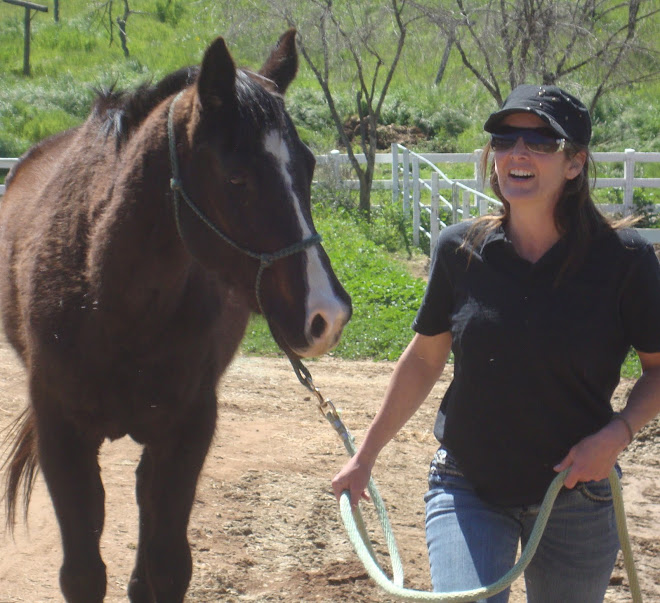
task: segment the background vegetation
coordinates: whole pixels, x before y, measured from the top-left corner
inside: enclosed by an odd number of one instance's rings
[[[49,13],[32,13],[31,77],[23,77],[23,9],[0,2],[0,157],[18,157],[33,143],[84,120],[97,88],[115,85],[125,89],[148,80],[155,80],[184,65],[199,63],[205,47],[216,35],[224,35],[237,64],[256,69],[287,25],[286,16],[268,17],[271,2],[251,0],[132,0],[130,14],[125,13],[126,1],[66,0],[60,3],[58,24],[53,20],[52,1],[40,0],[51,8]],[[411,276],[404,263],[410,256],[405,220],[385,196],[375,196],[371,222],[364,222],[355,210],[356,198],[319,187],[314,192],[317,224],[336,270],[354,299],[355,315],[336,354],[346,358],[397,358],[410,337],[409,326],[423,293],[423,280]],[[464,152],[483,146],[485,138],[481,127],[486,116],[497,107],[494,98],[468,73],[455,49],[450,53],[440,83],[434,84],[447,39],[439,28],[421,20],[409,25],[408,38],[379,117],[379,124],[417,127],[425,136],[415,147],[419,151]],[[601,96],[593,111],[594,128],[593,149],[599,151],[634,149],[642,151],[660,151],[660,81],[652,79]],[[306,62],[302,60],[299,75],[287,96],[287,104],[301,136],[316,154],[326,153],[341,143],[321,87]],[[333,71],[334,98],[338,113],[346,118],[355,113],[356,81],[349,61],[337,62]],[[262,321],[254,321],[243,349],[252,353],[275,352]],[[591,97],[594,83],[581,78],[561,83],[579,95]],[[636,197],[641,209],[656,201],[655,196],[643,192]],[[660,177],[659,165],[643,166],[645,176]],[[125,19],[125,45],[116,17]],[[382,0],[362,3],[369,9],[386,3]],[[612,166],[608,173],[619,176],[622,166]],[[660,36],[651,39],[656,51],[660,48]]]

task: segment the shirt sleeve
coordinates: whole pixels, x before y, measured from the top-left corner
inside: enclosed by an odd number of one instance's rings
[[[622,318],[627,339],[636,350],[647,353],[660,352],[660,265],[651,245],[645,245],[636,261],[632,266],[622,292],[621,305]]]
[[[453,288],[447,258],[451,258],[456,252],[456,245],[453,237],[447,236],[450,229],[445,229],[439,237],[433,255],[427,287],[420,307],[412,325],[412,329],[421,335],[433,336],[450,330],[451,324],[451,314],[454,303]]]

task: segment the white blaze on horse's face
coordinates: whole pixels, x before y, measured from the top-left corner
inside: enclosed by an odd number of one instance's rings
[[[305,249],[307,291],[305,325],[305,336],[310,346],[305,350],[293,350],[303,357],[317,356],[326,352],[337,344],[343,327],[349,317],[349,308],[336,294],[320,256],[317,245]],[[310,225],[306,219],[299,199],[293,188],[292,178],[288,168],[290,161],[290,153],[285,141],[278,130],[273,130],[264,135],[264,149],[275,158],[284,184],[299,224],[302,240],[309,238],[313,233]]]

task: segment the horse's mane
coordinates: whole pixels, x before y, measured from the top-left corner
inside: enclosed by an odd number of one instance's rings
[[[93,108],[93,113],[102,123],[103,130],[106,135],[115,137],[118,145],[123,144],[156,106],[165,99],[195,82],[199,74],[199,67],[186,67],[168,75],[155,85],[147,83],[141,85],[131,92],[116,89],[115,85],[97,91],[97,99]],[[272,125],[282,125],[283,107],[280,95],[274,90],[275,85],[259,75],[249,71],[237,70],[236,85],[236,96],[238,104],[238,114],[244,125],[250,124],[256,128]]]
[[[178,92],[195,81],[199,73],[199,67],[187,67],[178,70],[166,76],[155,85],[147,83],[141,85],[131,92],[116,89],[116,83],[109,87],[97,90],[97,99],[93,108],[93,114],[102,121],[105,134],[114,136],[119,144],[127,140],[134,129],[139,126],[154,108],[167,97]]]

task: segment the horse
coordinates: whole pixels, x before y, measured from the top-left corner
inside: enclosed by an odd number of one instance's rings
[[[199,475],[216,429],[216,387],[239,346],[251,313],[264,314],[277,345],[292,359],[321,355],[336,345],[351,314],[351,301],[333,271],[312,221],[310,197],[315,158],[299,137],[284,104],[284,94],[297,72],[296,31],[285,31],[258,73],[237,68],[221,36],[207,47],[200,66],[185,68],[130,92],[111,87],[99,91],[86,122],[31,147],[10,172],[0,211],[0,309],[6,337],[26,366],[29,403],[10,433],[5,494],[8,526],[13,529],[21,489],[26,513],[36,473],[44,476],[60,528],[63,558],[59,585],[67,602],[95,603],[106,597],[106,569],[98,548],[104,522],[104,491],[97,457],[101,443],[128,435],[143,447],[136,473],[136,497],[139,508],[139,543],[127,590],[132,603],[181,602],[191,579],[193,564],[186,531]]]

